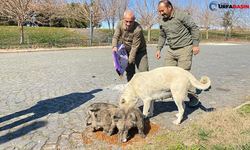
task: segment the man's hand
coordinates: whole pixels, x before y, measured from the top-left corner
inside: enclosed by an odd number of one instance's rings
[[[115,51],[117,52],[117,47],[113,47],[112,52]]]
[[[157,50],[155,55],[158,60],[161,58],[160,53],[162,51],[158,50]]]
[[[200,51],[199,47],[193,47],[193,54],[195,55],[199,53]]]

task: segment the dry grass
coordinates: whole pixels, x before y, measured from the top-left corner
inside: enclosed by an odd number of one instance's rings
[[[250,149],[250,105],[246,105],[237,111],[232,108],[227,108],[223,110],[217,110],[213,112],[210,112],[206,114],[196,122],[194,124],[190,125],[179,131],[170,131],[161,135],[154,139],[153,138],[151,144],[145,144],[144,146],[134,149],[156,149],[160,150],[167,149],[196,149],[194,150],[203,149],[228,149],[232,150],[245,149]]]
[[[192,137],[199,140],[201,145],[205,146],[206,147],[211,147],[215,145],[219,145],[223,147],[231,146],[233,147],[239,145],[245,145],[250,142],[250,116],[249,114],[243,115],[239,114],[236,110],[234,110],[231,108],[227,108],[224,110],[219,110],[209,113],[199,120],[186,131],[186,135],[187,137],[193,134],[193,136]]]

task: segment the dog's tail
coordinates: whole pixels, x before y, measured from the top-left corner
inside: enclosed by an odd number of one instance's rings
[[[206,76],[202,76],[199,82],[190,72],[189,79],[190,83],[196,88],[201,90],[205,90],[209,88],[211,86],[211,82],[210,78]]]

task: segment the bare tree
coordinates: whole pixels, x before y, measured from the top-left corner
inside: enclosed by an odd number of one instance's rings
[[[122,20],[124,16],[124,12],[129,8],[131,3],[130,2],[129,0],[119,0],[118,3],[119,3],[118,8],[118,15],[117,13],[119,20]]]
[[[203,0],[205,1],[201,1],[200,6],[197,11],[195,15],[197,17],[194,17],[198,20],[198,24],[202,27],[205,27],[206,33],[206,39],[210,38],[207,36],[209,36],[208,34],[209,26],[214,25],[219,22],[219,17],[216,11],[214,11],[210,10],[209,6],[210,0]]]
[[[104,12],[106,13],[105,16],[106,16],[104,20],[105,21],[108,23],[109,29],[111,29],[111,27],[110,27],[112,23],[112,30],[113,28],[114,30],[114,25],[115,23],[118,19],[118,15],[117,15],[119,7],[118,5],[120,0],[116,1],[118,0],[107,0],[106,3],[102,9],[104,10],[108,10]]]
[[[68,3],[68,1],[66,0],[62,0],[62,9],[63,11],[61,13],[62,17],[66,18],[67,22],[68,28],[70,28],[70,19],[73,18],[74,14],[73,9],[74,11],[74,3]]]
[[[103,8],[104,10],[108,10],[103,12],[107,13],[104,15],[106,16],[105,20],[108,24],[110,30],[111,28],[110,26],[112,25],[112,29],[114,30],[115,22],[117,22],[119,20],[123,19],[123,15],[125,11],[126,10],[127,10],[129,4],[129,0],[106,0],[106,3]]]
[[[177,0],[179,1],[175,0],[177,1],[173,1],[174,9],[177,9],[183,11],[188,12],[192,18],[196,19],[196,16],[195,16],[197,13],[197,11],[200,6],[200,1],[198,0]]]
[[[91,21],[90,14],[92,8],[92,26],[90,26],[92,33],[93,31],[93,27],[98,26],[106,17],[105,15],[107,10],[103,9],[104,6],[106,2],[106,0],[90,0],[90,2],[88,2],[85,0],[74,0],[72,1],[77,3],[76,4],[74,12],[74,19],[79,20],[77,21],[81,21],[90,22]]]
[[[136,13],[137,17],[137,21],[143,26],[147,27],[148,33],[148,41],[150,41],[151,37],[151,27],[159,22],[158,4],[158,0],[135,0],[134,3],[134,9]]]
[[[20,45],[24,43],[24,40],[23,27],[26,22],[31,20],[31,18],[34,14],[33,7],[34,9],[34,4],[33,0],[1,0],[0,3],[0,12],[5,16],[12,20],[17,21],[21,31]]]
[[[70,19],[73,19],[74,17],[74,13],[75,13],[74,11],[75,7],[75,3],[69,3],[69,1],[67,0],[56,0],[58,5],[56,6],[57,10],[55,10],[56,14],[55,12],[56,17],[65,18],[67,22],[68,26],[69,29],[70,27]]]
[[[40,14],[39,18],[38,16],[36,22],[43,25],[48,24],[49,24],[50,28],[52,25],[52,19],[58,19],[62,17],[64,12],[65,12],[64,9],[65,1],[63,0],[39,0],[36,5],[35,10],[37,14]]]
[[[226,10],[222,13],[225,13],[225,11],[229,11],[230,15],[229,14],[230,18],[231,22],[230,20],[229,33],[229,38],[231,38],[233,30],[235,26],[243,26],[247,25],[247,22],[245,22],[246,19],[247,21],[249,16],[245,15],[248,14],[250,10],[248,9],[224,9]],[[226,2],[230,5],[247,5],[249,4],[249,0],[227,0]]]

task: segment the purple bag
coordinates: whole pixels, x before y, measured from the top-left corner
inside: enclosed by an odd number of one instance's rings
[[[116,71],[121,78],[122,80],[123,73],[124,73],[128,63],[128,57],[127,53],[125,49],[125,46],[123,44],[119,44],[118,47],[118,48],[117,52],[113,51],[114,63]]]

